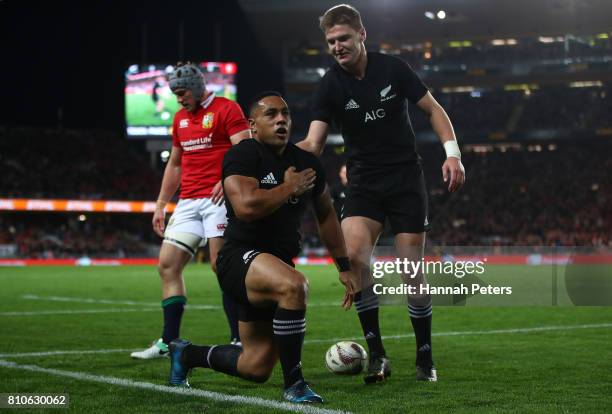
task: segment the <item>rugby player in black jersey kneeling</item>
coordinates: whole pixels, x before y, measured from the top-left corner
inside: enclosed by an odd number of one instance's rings
[[[290,143],[291,119],[288,105],[277,92],[266,92],[257,97],[251,107],[249,119],[251,130],[256,138],[245,140],[228,151],[223,163],[223,185],[227,203],[228,225],[224,235],[226,243],[219,253],[217,264],[219,282],[224,292],[240,304],[239,326],[242,347],[232,345],[198,346],[180,338],[170,344],[171,366],[170,385],[188,386],[187,374],[193,367],[204,367],[256,382],[266,382],[276,363],[280,358],[284,379],[284,399],[297,403],[321,403],[323,399],[309,387],[302,375],[301,354],[306,324],[305,319],[308,290],[308,282],[305,276],[294,268],[292,259],[299,253],[299,225],[308,204],[313,204],[322,240],[335,260],[345,292],[342,307],[349,309],[353,300],[352,276],[342,233],[325,180],[324,170],[318,158]]]

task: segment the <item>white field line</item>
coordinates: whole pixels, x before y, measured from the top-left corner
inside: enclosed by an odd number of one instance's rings
[[[432,333],[432,336],[463,336],[482,335],[505,334],[527,333],[557,331],[567,331],[583,329],[591,329],[612,328],[612,323],[602,323],[600,324],[590,324],[562,326],[545,326],[525,328],[518,328],[491,330],[475,331],[456,331]],[[93,354],[118,353],[134,351],[129,349],[103,349],[99,350],[62,350],[43,352],[17,353],[9,354],[11,353],[0,354],[0,358],[15,358],[37,356],[44,356],[77,354]],[[314,343],[328,343],[332,344],[341,340],[360,340],[364,338],[360,337],[345,337],[343,338],[311,339],[304,340],[305,344]],[[399,335],[383,336],[382,339],[396,339],[409,338],[415,336],[412,334],[401,334]]]
[[[116,313],[137,312],[149,312],[153,311],[160,312],[159,308],[129,308],[121,309],[113,308],[111,309],[93,309],[71,310],[53,310],[31,311],[18,311],[0,312],[0,317],[5,316],[33,316],[56,315],[67,315],[90,314]]]
[[[33,294],[26,294],[21,296],[22,299],[29,300],[43,301],[62,302],[68,302],[94,304],[124,305],[135,306],[151,306],[159,309],[161,306],[160,302],[144,302],[125,300],[98,299],[90,298],[67,297],[59,296],[41,296]],[[206,305],[190,304],[188,303],[186,308],[191,309],[214,310],[223,308],[219,305]],[[341,301],[336,302],[324,302],[308,304],[309,307],[330,307],[334,306],[341,307]]]
[[[10,361],[0,360],[0,367],[47,374],[50,375],[70,378],[83,381],[94,382],[129,388],[135,388],[158,392],[188,396],[223,402],[249,405],[310,414],[342,414],[347,412],[336,410],[326,409],[310,406],[300,405],[254,397],[238,395],[232,395],[216,392],[187,388],[179,388],[138,381],[122,378],[107,376],[95,375],[83,372],[69,371],[45,368],[35,365],[21,365]]]
[[[490,330],[470,331],[433,332],[431,336],[461,336],[484,335],[506,334],[539,332],[554,331],[561,331],[583,329],[612,328],[612,323],[602,323],[600,324],[568,325],[569,326],[546,326],[523,328],[517,328]],[[317,339],[304,340],[305,343],[315,343],[328,342],[333,343],[340,340],[359,340],[364,338],[362,337],[351,337],[349,338]],[[396,335],[382,336],[382,339],[398,339],[414,337],[414,334],[400,334]]]
[[[61,355],[69,355],[100,354],[121,353],[125,353],[143,350],[141,349],[109,349],[87,350],[60,350],[56,351],[34,352],[23,353],[5,354],[0,354],[0,358],[11,357],[11,358],[30,357],[39,357]]]
[[[21,299],[41,301],[64,302],[96,304],[120,305],[137,306],[150,306],[156,308],[158,311],[161,307],[161,302],[142,302],[126,300],[120,301],[114,300],[87,298],[52,296],[42,296],[31,294],[21,295]],[[190,309],[197,309],[214,310],[223,308],[222,306],[216,305],[193,305],[189,304],[186,306]]]

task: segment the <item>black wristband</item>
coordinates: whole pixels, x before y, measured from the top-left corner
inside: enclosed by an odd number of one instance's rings
[[[350,271],[351,269],[350,262],[348,258],[349,257],[338,257],[334,259],[338,268],[339,272],[343,272]]]

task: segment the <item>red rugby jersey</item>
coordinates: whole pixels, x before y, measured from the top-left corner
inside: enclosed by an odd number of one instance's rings
[[[248,122],[238,104],[225,98],[212,95],[193,114],[182,108],[175,115],[173,125],[173,146],[182,148],[181,175],[180,199],[205,198],[210,197],[213,187],[221,178],[221,168],[224,155],[232,145],[229,137],[242,131],[249,129]]]

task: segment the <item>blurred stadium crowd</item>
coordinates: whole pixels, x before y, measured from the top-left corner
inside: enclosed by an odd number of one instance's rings
[[[612,247],[612,122],[612,84],[606,81],[541,83],[535,82],[509,87],[501,83],[467,87],[445,87],[434,82],[441,76],[472,76],[476,65],[487,74],[502,72],[536,74],[543,68],[550,72],[557,65],[560,71],[605,69],[612,65],[612,42],[608,39],[561,38],[521,40],[520,47],[512,45],[493,45],[491,41],[465,44],[461,47],[439,47],[429,44],[406,46],[384,45],[381,49],[398,55],[415,67],[428,83],[432,81],[434,95],[447,111],[456,129],[467,171],[466,185],[459,193],[449,194],[445,189],[440,170],[444,151],[431,132],[428,120],[413,107],[411,115],[426,176],[430,200],[430,221],[433,227],[427,238],[432,245],[589,246],[597,248]],[[127,140],[116,132],[4,127],[0,131],[1,198],[155,200],[164,166],[158,154],[148,153],[143,142]],[[64,257],[130,257],[155,256],[159,241],[152,231],[149,214],[51,213],[2,212],[0,216],[0,246],[13,246],[13,255],[19,257],[59,258]],[[316,68],[329,66],[329,58],[318,49],[314,51],[303,45],[291,53],[288,63],[286,96],[292,111],[294,123],[293,141],[302,140],[310,121],[309,102],[312,90],[321,74]],[[344,161],[343,148],[340,144],[327,146],[322,157],[330,186],[340,187],[338,172]],[[320,247],[314,222],[311,218],[303,226],[305,248],[311,252]]]
[[[469,145],[464,148],[463,160],[468,169],[467,184],[460,193],[448,194],[442,181],[440,169],[444,153],[438,143],[421,144],[419,150],[422,158],[429,190],[432,228],[428,236],[430,243],[438,245],[523,245],[612,247],[612,159],[612,143],[607,140],[569,140],[564,142],[507,146]],[[62,197],[132,199],[155,200],[161,167],[153,168],[145,159],[144,153],[127,149],[123,137],[104,138],[111,148],[123,148],[128,156],[120,156],[110,161],[106,150],[90,152],[87,158],[72,151],[91,138],[86,135],[79,138],[75,132],[50,134],[46,136],[57,142],[71,141],[71,146],[50,146],[45,150],[45,163],[31,165],[11,156],[17,154],[20,140],[3,139],[2,164],[11,166],[2,182],[1,194],[14,197],[58,198]],[[9,213],[0,215],[0,243],[17,245],[16,256],[38,258],[87,257],[141,257],[150,255],[159,242],[151,229],[149,214]],[[327,147],[322,157],[330,186],[339,187],[338,171],[343,162],[342,147]],[[306,220],[303,228],[305,244],[310,247],[320,247],[314,220]],[[79,175],[67,174],[66,163],[71,163]],[[31,167],[38,174],[27,174]]]
[[[0,165],[2,165],[2,183],[0,187],[1,198],[60,198],[83,199],[146,200],[155,197],[162,175],[151,167],[148,155],[141,143],[129,141],[115,133],[104,131],[84,131],[31,128],[5,128],[0,130]]]
[[[157,252],[157,238],[150,229],[150,216],[142,214],[104,214],[94,213],[90,214],[34,213],[11,213],[0,216],[0,246],[7,246],[6,255],[21,258],[44,259],[79,258],[83,257],[100,258],[153,257]]]
[[[585,70],[610,68],[610,61],[609,57],[612,53],[612,41],[608,35],[598,34],[576,36],[569,34],[561,36],[528,36],[516,38],[509,38],[424,42],[413,43],[385,40],[376,45],[379,51],[397,56],[409,63],[423,77],[481,75],[486,73],[522,75],[529,74],[542,74],[579,72]],[[299,75],[305,75],[309,68],[327,67],[330,61],[321,44],[297,44],[288,58],[288,67],[297,70]],[[369,42],[368,47],[373,47],[374,43]]]

